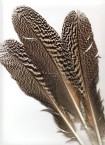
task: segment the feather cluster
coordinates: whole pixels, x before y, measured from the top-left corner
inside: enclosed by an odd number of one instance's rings
[[[100,93],[97,89],[98,77],[98,52],[97,47],[95,43],[91,25],[87,17],[82,13],[73,11],[68,14],[64,21],[61,38],[53,28],[49,26],[45,19],[41,16],[35,11],[29,7],[21,6],[22,7],[17,7],[12,16],[12,20],[14,28],[18,35],[22,43],[20,43],[15,40],[7,40],[1,45],[0,50],[0,61],[8,71],[11,75],[13,79],[17,82],[19,86],[27,95],[32,97],[36,99],[40,102],[47,107],[46,111],[52,114],[56,123],[60,129],[62,133],[71,140],[76,141],[81,145],[83,145],[82,141],[76,132],[75,122],[80,122],[86,131],[91,141],[92,145],[104,145],[103,141],[105,136],[105,124],[104,111],[101,100]]]

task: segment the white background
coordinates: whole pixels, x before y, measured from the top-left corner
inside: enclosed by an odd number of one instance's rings
[[[21,91],[16,83],[10,76],[8,72],[0,65],[0,71],[2,68],[2,74],[0,80],[2,79],[1,84],[2,82],[2,87],[0,87],[1,93],[0,99],[2,107],[1,117],[2,119],[2,131],[1,133],[2,143],[6,145],[60,145],[64,145],[67,139],[61,134],[57,133],[58,128],[54,123],[51,115],[45,112],[39,111],[45,108],[37,101],[27,96]],[[98,86],[101,91],[101,97],[104,98],[105,96],[104,88],[105,82],[105,63],[104,65],[105,59],[105,2],[101,0],[92,0],[87,2],[80,0],[9,0],[2,0],[2,19],[0,19],[0,23],[2,20],[2,27],[3,25],[2,34],[2,41],[7,39],[12,38],[19,40],[13,28],[11,17],[13,11],[16,6],[23,5],[30,6],[42,15],[47,21],[60,35],[61,33],[63,22],[66,15],[72,10],[79,10],[85,13],[88,17],[92,25],[93,30],[96,43],[101,57],[99,65],[100,67],[100,71],[99,82]],[[83,139],[84,143],[87,144],[86,135],[80,134]],[[68,143],[72,145],[77,145],[77,143]],[[105,100],[104,105],[105,107]]]

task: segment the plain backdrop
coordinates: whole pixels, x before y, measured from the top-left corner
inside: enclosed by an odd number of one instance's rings
[[[0,94],[1,92],[0,99],[0,114],[2,121],[0,121],[0,127],[2,127],[1,133],[0,137],[1,141],[0,145],[64,145],[68,144],[73,145],[79,145],[73,142],[69,143],[66,143],[67,139],[61,134],[57,133],[58,127],[54,123],[53,119],[51,115],[45,112],[40,111],[46,107],[43,106],[37,101],[25,95],[20,89],[14,80],[11,78],[9,73],[5,70],[3,66],[0,65],[0,79]],[[2,31],[2,41],[12,38],[18,40],[20,40],[15,32],[12,24],[11,17],[13,10],[18,6],[23,5],[30,6],[46,19],[49,24],[61,35],[62,27],[64,19],[69,12],[73,10],[79,10],[85,13],[89,19],[91,23],[94,34],[94,36],[101,58],[99,61],[100,72],[99,73],[99,81],[98,88],[100,88],[101,96],[103,100],[105,97],[104,87],[105,83],[105,63],[104,65],[105,59],[105,2],[101,0],[88,0],[87,2],[83,0],[9,0],[2,0],[2,7],[0,4],[0,14],[2,14],[2,18],[0,18],[0,22],[2,27],[1,33]],[[84,143],[89,145],[85,132],[79,132],[81,138],[83,138]],[[105,107],[105,100],[103,103]]]

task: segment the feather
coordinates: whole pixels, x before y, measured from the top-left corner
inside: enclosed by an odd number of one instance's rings
[[[12,22],[13,20],[14,27],[20,39],[26,48],[28,53],[33,60],[34,65],[36,65],[41,72],[47,85],[53,94],[59,98],[59,103],[62,103],[63,107],[64,107],[73,115],[76,120],[82,120],[82,122],[85,122],[80,110],[79,98],[76,96],[80,95],[79,91],[75,89],[67,79],[63,68],[64,68],[63,64],[64,58],[62,52],[62,43],[60,38],[56,32],[52,27],[48,25],[45,19],[36,12],[30,8],[22,6],[23,7],[18,7],[14,12],[12,18]],[[50,74],[49,81],[48,78],[48,74]],[[56,79],[52,78],[55,76]],[[53,90],[53,86],[55,87]]]
[[[81,100],[85,110],[84,117],[86,121],[86,122],[91,129],[88,131],[92,130],[92,138],[94,139],[95,143],[95,144],[102,145],[102,140],[104,136],[105,138],[105,120],[104,116],[102,103],[99,91],[97,91],[98,75],[99,70],[98,65],[98,52],[97,47],[95,43],[91,25],[88,19],[83,13],[79,12],[71,11],[65,19],[63,26],[62,33],[62,40],[64,57],[65,63],[65,70],[67,70],[66,76],[67,76],[69,81],[80,91],[81,95]]]
[[[0,61],[5,67],[11,75],[14,80],[16,80],[16,81],[21,89],[28,95],[38,100],[39,101],[48,108],[47,111],[51,113],[54,117],[56,123],[64,134],[72,140],[78,141],[81,144],[79,145],[83,145],[82,141],[80,139],[77,135],[75,129],[74,124],[67,111],[65,111],[64,107],[59,104],[56,100],[56,99],[52,94],[52,93],[46,85],[46,84],[44,81],[44,79],[41,73],[40,73],[35,65],[33,65],[32,60],[28,55],[24,46],[18,42],[14,40],[8,40],[4,42],[0,49],[0,54],[3,54],[1,55],[0,56]]]

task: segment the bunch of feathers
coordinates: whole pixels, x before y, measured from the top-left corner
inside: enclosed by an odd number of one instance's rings
[[[22,7],[17,7],[13,14],[12,19],[15,31],[16,31],[22,43],[20,43],[15,40],[7,40],[1,45],[0,50],[0,61],[8,71],[11,75],[13,79],[17,82],[19,86],[27,95],[32,97],[36,99],[40,102],[47,107],[46,111],[52,114],[56,123],[60,129],[60,130],[65,136],[74,141],[77,141],[80,145],[84,145],[82,141],[76,132],[75,122],[80,122],[83,127],[86,131],[91,141],[92,145],[104,145],[103,141],[105,136],[105,124],[104,111],[99,91],[97,91],[98,75],[99,70],[98,63],[98,51],[95,43],[91,25],[87,17],[82,13],[73,11],[68,14],[65,19],[63,25],[61,39],[55,30],[50,26],[48,24],[45,19],[41,16],[35,11],[29,7],[21,6]]]

